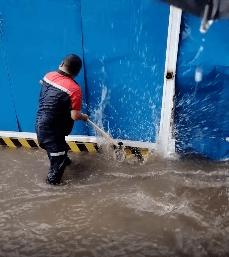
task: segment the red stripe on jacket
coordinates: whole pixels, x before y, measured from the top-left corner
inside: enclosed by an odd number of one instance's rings
[[[51,72],[47,74],[46,74],[44,78],[45,81],[55,87],[56,87],[65,92],[70,96],[72,106],[72,110],[80,111],[81,110],[82,100],[82,93],[81,89],[77,83],[70,78],[60,74],[57,72]]]

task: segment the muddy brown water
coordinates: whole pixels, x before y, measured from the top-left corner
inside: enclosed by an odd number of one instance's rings
[[[150,158],[143,164],[131,160],[120,163],[115,161],[107,155],[99,153],[94,154],[86,153],[81,153],[77,155],[70,153],[73,162],[71,166],[67,167],[60,186],[53,187],[45,183],[49,163],[45,152],[40,149],[27,150],[23,148],[12,149],[7,147],[0,147],[0,257],[29,256],[45,257],[60,256],[64,257],[81,256],[209,256],[229,256],[229,213],[228,209],[229,185],[229,165],[225,163],[212,163],[208,161],[189,160],[185,159],[173,160],[166,160],[155,155]]]

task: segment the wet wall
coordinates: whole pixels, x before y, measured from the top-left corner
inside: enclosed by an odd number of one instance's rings
[[[148,141],[155,142],[158,125],[159,127],[164,72],[169,10],[169,6],[155,1],[123,0],[118,1],[116,0],[109,1],[105,0],[94,1],[88,0],[82,1],[82,17],[83,37],[84,55],[89,107],[90,113],[95,122],[111,133],[113,137],[117,138],[141,141]],[[90,135],[94,132],[90,130]],[[157,24],[160,19],[160,25]]]
[[[0,62],[1,66],[0,87],[1,92],[0,97],[0,130],[31,132],[35,131],[34,125],[40,91],[40,86],[39,81],[46,73],[57,69],[63,57],[67,54],[73,52],[82,57],[83,55],[82,46],[80,3],[72,0],[59,1],[49,0],[39,0],[34,1],[26,0],[9,0],[7,1],[0,1],[1,25],[0,52]],[[74,128],[74,133],[84,134],[88,134],[87,127],[81,122],[77,122]],[[80,84],[83,91],[85,91],[84,74],[83,69],[77,79]]]
[[[168,28],[169,6],[163,3],[155,1],[123,0],[98,1],[86,0],[38,0],[34,1],[26,0],[8,0],[7,4],[0,2],[0,130],[34,132],[34,125],[40,89],[39,81],[47,72],[57,69],[63,57],[69,53],[77,53],[82,59],[84,64],[77,80],[83,91],[83,112],[88,113],[91,119],[115,138],[143,141],[155,142],[160,120],[167,33]],[[203,155],[213,159],[224,159],[229,157],[229,143],[227,139],[229,135],[229,94],[228,83],[229,69],[228,20],[215,22],[206,34],[199,33],[200,19],[188,14],[184,13],[182,18],[176,78],[175,121],[174,127],[176,142],[176,150],[181,153],[191,152]],[[72,134],[83,135],[95,135],[93,129],[82,122],[76,122]]]
[[[229,20],[219,21],[214,23],[206,34],[199,33],[200,23],[200,19],[184,12],[182,16],[176,78],[176,98],[175,123],[176,151],[184,153],[194,153],[202,155],[212,159],[224,159],[229,157],[229,142],[226,140],[229,135],[229,43],[229,35],[228,31],[229,25]]]
[[[0,57],[1,71],[0,86],[1,90],[0,99],[1,106],[0,113],[0,130],[34,132],[34,125],[40,88],[39,81],[47,72],[57,69],[63,57],[69,53],[77,53],[83,60],[84,67],[77,80],[84,92],[83,111],[88,113],[91,119],[111,134],[115,138],[155,142],[160,116],[166,47],[169,12],[169,8],[166,4],[155,1],[123,0],[100,1],[86,0],[39,0],[34,1],[24,0],[9,0],[6,5],[0,1],[1,23]],[[81,122],[77,122],[71,134],[94,135],[92,128],[86,126]]]

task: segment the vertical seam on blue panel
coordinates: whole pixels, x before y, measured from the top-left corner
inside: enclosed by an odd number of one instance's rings
[[[6,51],[4,47],[2,35],[3,34],[2,30],[0,30],[0,34],[2,43],[2,48],[5,61],[7,72],[8,77],[10,86],[12,99],[13,103],[14,110],[16,118],[17,125],[19,133],[20,131],[21,133],[21,130],[17,114],[16,109],[15,103],[14,100],[13,91],[10,77],[8,65],[6,55]]]
[[[81,30],[81,38],[82,52],[83,66],[84,70],[84,74],[85,90],[85,97],[87,108],[87,112],[88,116],[90,114],[88,109],[89,105],[88,93],[87,86],[87,80],[86,71],[85,62],[84,47],[83,30],[82,13],[82,7],[81,3],[82,1],[80,0],[80,4],[79,2],[80,8],[80,14]],[[88,136],[89,134],[89,128],[88,130]]]

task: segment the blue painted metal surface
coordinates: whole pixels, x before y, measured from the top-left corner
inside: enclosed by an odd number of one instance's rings
[[[5,48],[6,57],[8,64],[9,74],[13,91],[13,96],[20,126],[22,131],[34,132],[34,126],[40,88],[39,81],[47,72],[58,69],[58,66],[65,55],[71,53],[75,53],[82,57],[81,17],[80,10],[80,1],[70,0],[61,1],[51,0],[34,1],[20,0],[8,0],[7,3],[4,1],[0,1],[0,9],[2,21],[2,42]],[[73,133],[78,134],[88,134],[88,130],[83,122],[77,122],[74,127]],[[7,89],[1,97],[1,105],[9,105],[7,98],[9,94]],[[77,80],[82,88],[84,95],[84,71],[82,70]],[[1,89],[9,84],[8,79],[5,75],[1,79]],[[16,130],[14,125],[7,127],[1,126],[0,129]],[[0,120],[8,121],[1,113]],[[12,108],[9,108],[8,116],[12,116]],[[4,65],[2,59],[0,64]]]
[[[169,11],[169,6],[156,1],[122,0],[114,0],[110,1],[104,0],[95,1],[89,0],[84,0],[82,3],[82,18],[84,57],[86,72],[87,93],[90,115],[95,122],[111,133],[114,138],[148,141],[155,142],[160,118],[164,70]],[[90,135],[94,134],[90,129]]]
[[[229,43],[229,35],[228,31],[229,25],[229,21],[223,21],[215,22],[206,34],[199,33],[200,19],[188,14],[182,16],[181,35],[179,46],[176,81],[176,112],[175,116],[176,136],[176,147],[179,152],[190,152],[203,155],[213,159],[224,159],[229,157],[229,144],[226,140],[229,135]]]
[[[1,38],[0,43],[0,130],[23,131],[34,132],[34,123],[37,109],[40,86],[38,82],[47,72],[57,69],[63,57],[70,53],[76,53],[82,57],[84,64],[82,71],[77,79],[83,91],[84,98],[83,111],[88,112],[93,121],[111,133],[114,138],[155,142],[160,119],[165,56],[169,11],[169,6],[156,1],[122,0],[83,0],[57,0],[8,0],[7,4],[0,1],[1,22],[0,27]],[[228,30],[229,21],[221,21],[214,23],[206,34],[199,33],[200,19],[185,13],[182,18],[176,78],[176,94],[175,125],[176,149],[180,152],[190,152],[204,155],[213,159],[224,159],[229,157],[229,143],[226,139],[229,135],[229,38]],[[93,129],[82,122],[76,122],[72,134],[94,135]]]
[[[57,69],[63,57],[69,53],[76,53],[82,57],[84,48],[84,67],[87,71],[82,70],[77,80],[83,89],[84,100],[83,111],[86,112],[87,104],[89,113],[99,125],[110,131],[112,136],[124,139],[150,141],[155,142],[157,129],[159,125],[166,44],[169,9],[167,5],[152,1],[127,0],[121,1],[114,0],[110,1],[74,0],[61,1],[49,0],[36,1],[16,0],[9,0],[6,5],[0,1],[0,7],[3,25],[2,42],[5,48],[6,56],[13,95],[12,95],[21,131],[34,132],[34,125],[40,88],[38,82],[47,72]],[[88,129],[83,122],[76,122],[72,134],[88,134]],[[3,76],[1,80],[1,88],[8,83],[7,76]],[[9,104],[4,94],[2,105]],[[12,117],[12,107],[6,115]],[[6,130],[16,130],[15,126],[11,126]],[[87,82],[87,96],[84,88]],[[89,127],[91,136],[93,133],[92,128]],[[5,122],[5,117],[0,117]],[[160,26],[157,25],[160,18]],[[0,129],[4,130],[3,125]]]
[[[7,66],[7,61],[5,55],[5,49],[3,44],[2,43],[1,30],[0,32],[0,72],[1,70],[0,79],[0,129],[3,130],[8,130],[19,131],[18,125],[17,123],[16,112],[13,99],[13,94],[11,86],[11,82],[9,76],[9,72]]]

